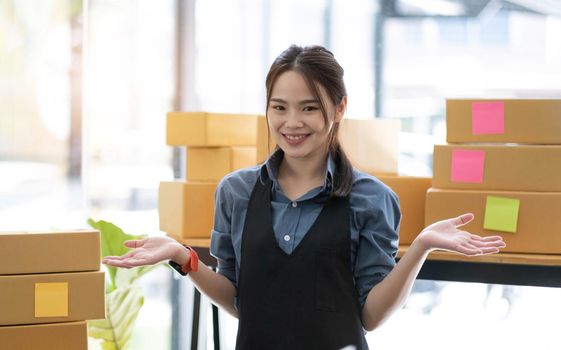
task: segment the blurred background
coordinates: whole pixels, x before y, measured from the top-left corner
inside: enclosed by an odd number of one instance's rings
[[[561,0],[109,0],[0,0],[0,231],[19,230],[71,229],[85,227],[87,217],[115,222],[128,233],[158,235],[157,192],[159,182],[182,177],[181,151],[165,145],[165,114],[172,110],[198,110],[233,113],[264,113],[265,75],[274,58],[291,44],[327,46],[343,66],[349,97],[347,116],[354,118],[396,118],[401,120],[399,172],[405,175],[431,176],[433,143],[445,143],[445,97],[501,98],[561,98]],[[556,321],[561,311],[561,290],[546,288],[418,281],[408,304],[387,323],[367,336],[372,349],[474,349],[559,349]],[[170,271],[162,268],[145,277],[142,283],[147,300],[137,322],[133,349],[186,349],[188,340],[178,333],[177,319],[184,310],[177,310],[174,293],[184,293],[187,301],[192,294],[188,280],[174,281]],[[233,349],[237,322],[221,312],[222,349]],[[212,348],[212,337],[200,335],[200,348]]]

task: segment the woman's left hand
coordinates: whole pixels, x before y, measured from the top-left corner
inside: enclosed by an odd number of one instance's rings
[[[416,239],[423,244],[428,251],[439,249],[455,252],[465,255],[478,255],[498,253],[500,248],[504,248],[506,245],[501,236],[489,236],[483,237],[458,229],[473,220],[474,215],[469,213],[453,218],[439,221],[428,226],[420,233]]]

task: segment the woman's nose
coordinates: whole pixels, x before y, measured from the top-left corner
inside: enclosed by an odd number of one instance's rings
[[[302,127],[303,123],[301,119],[301,115],[296,111],[292,111],[287,114],[287,118],[285,122],[285,126],[287,127],[294,128]]]

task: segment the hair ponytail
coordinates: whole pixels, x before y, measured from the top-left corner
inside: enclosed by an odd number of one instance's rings
[[[329,148],[329,152],[335,164],[335,170],[333,176],[333,181],[331,193],[331,197],[347,197],[351,191],[353,183],[353,167],[350,161],[342,147],[339,141],[338,135],[340,123],[334,123],[332,130],[333,137],[330,137]]]

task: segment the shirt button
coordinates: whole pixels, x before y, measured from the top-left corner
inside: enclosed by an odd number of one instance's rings
[[[297,202],[293,201],[295,202],[292,202],[292,207],[295,208],[297,207]]]
[[[284,236],[284,240],[286,241],[289,241],[290,240],[290,236],[288,234]]]

